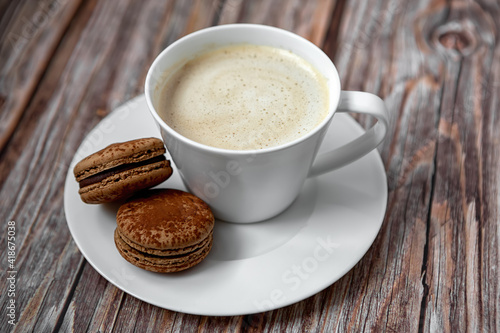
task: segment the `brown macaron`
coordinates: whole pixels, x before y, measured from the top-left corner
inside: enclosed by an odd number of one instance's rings
[[[80,186],[79,193],[83,202],[91,204],[97,204],[111,202],[126,199],[138,191],[158,185],[170,177],[173,172],[169,162],[164,155],[166,150],[162,141],[156,138],[145,138],[125,142],[112,144],[101,150],[85,158],[74,166],[74,175]]]
[[[117,226],[114,236],[115,244],[122,257],[134,265],[149,271],[164,273],[177,272],[190,268],[201,262],[208,254],[212,246],[214,217],[208,205],[198,197],[183,191],[172,189],[156,189],[142,192],[129,200],[120,207],[117,214]]]

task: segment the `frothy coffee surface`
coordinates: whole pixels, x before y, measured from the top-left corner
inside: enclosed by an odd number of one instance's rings
[[[261,149],[279,145],[292,141],[308,133],[314,128],[327,116],[329,103],[326,79],[308,62],[289,51],[273,47],[244,44],[239,44],[220,48],[203,53],[186,63],[180,68],[169,74],[160,93],[160,115],[168,125],[182,135],[197,142],[214,147],[237,150]]]

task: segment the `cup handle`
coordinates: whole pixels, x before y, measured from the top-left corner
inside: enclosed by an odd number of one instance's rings
[[[337,169],[350,163],[362,157],[377,147],[384,139],[388,131],[389,122],[388,111],[382,99],[374,94],[356,91],[341,91],[341,102],[336,112],[351,112],[372,115],[379,121],[374,126],[362,135],[354,140],[332,151],[317,156],[310,170],[308,177],[315,176]]]

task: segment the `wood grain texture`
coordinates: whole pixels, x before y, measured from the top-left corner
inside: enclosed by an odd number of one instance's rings
[[[317,0],[313,1],[285,0],[201,0],[177,1],[149,0],[31,1],[0,1],[0,215],[3,221],[16,220],[17,326],[7,325],[6,269],[0,274],[0,330],[23,332],[183,332],[187,331],[312,332],[500,332],[500,131],[500,45],[500,5],[494,1]],[[369,91],[382,97],[392,112],[389,137],[379,148],[388,176],[389,197],[386,216],[380,233],[363,259],[341,279],[315,296],[281,309],[245,316],[223,317],[194,316],[158,308],[124,293],[102,278],[81,256],[67,229],[63,206],[63,185],[72,156],[86,135],[108,112],[142,92],[147,68],[161,50],[187,33],[209,26],[236,22],[264,23],[293,31],[319,45],[334,61],[340,74],[343,89]],[[355,116],[365,129],[373,125],[373,118]],[[6,244],[6,232],[1,232],[0,243]]]
[[[3,65],[0,72],[0,152],[16,128],[26,106],[57,45],[79,5],[80,1],[47,0],[38,2],[30,1],[13,1],[4,6],[2,18],[0,41],[0,61]]]

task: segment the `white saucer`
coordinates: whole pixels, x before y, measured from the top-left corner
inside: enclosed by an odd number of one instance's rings
[[[74,157],[66,179],[64,197],[65,212],[70,231],[78,247],[86,259],[102,276],[122,290],[146,302],[171,310],[200,315],[238,315],[255,313],[278,308],[300,301],[326,288],[343,276],[359,261],[372,244],[383,222],[387,200],[387,181],[382,161],[377,150],[346,167],[322,176],[307,180],[299,197],[290,208],[280,215],[268,221],[251,224],[235,224],[216,221],[213,249],[202,263],[186,271],[173,274],[152,273],[133,266],[123,259],[115,248],[113,237],[117,205],[87,205],[80,200],[77,183],[72,173],[73,167],[80,159],[112,143],[143,137],[159,136],[159,131],[148,111],[145,98],[141,95],[118,108],[99,123],[85,139]],[[344,114],[337,114],[320,151],[327,151],[362,134],[363,130],[352,118]],[[174,175],[159,187],[185,189],[174,166]]]

